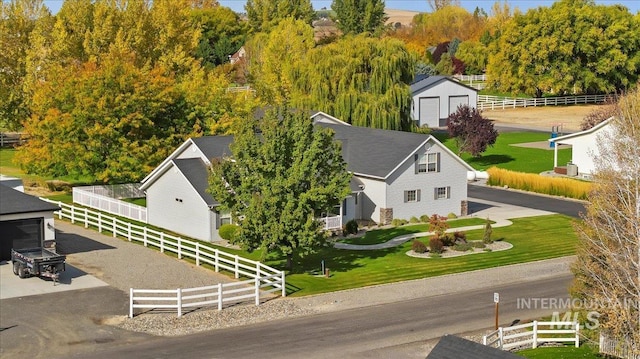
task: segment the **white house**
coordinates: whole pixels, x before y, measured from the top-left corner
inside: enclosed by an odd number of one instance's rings
[[[413,101],[412,110],[412,116],[418,126],[427,126],[431,128],[446,126],[446,120],[450,114],[455,113],[459,105],[467,105],[473,108],[477,107],[477,90],[447,76],[430,76],[428,77],[417,77],[410,87]]]
[[[554,149],[554,168],[557,172],[562,167],[558,167],[558,145],[572,145],[572,157],[571,164],[567,166],[567,174],[573,176],[590,177],[595,170],[593,158],[599,155],[598,143],[613,129],[609,126],[610,118],[587,130],[550,139],[548,141],[555,144]]]
[[[335,139],[341,142],[343,155],[347,168],[353,175],[351,183],[351,194],[332,212],[340,219],[337,227],[351,219],[364,219],[386,224],[395,218],[408,219],[413,216],[454,213],[461,216],[467,213],[467,173],[474,170],[431,135],[357,127],[348,124],[322,112],[311,115],[316,125],[332,129],[335,133]],[[218,204],[207,192],[207,169],[212,159],[231,154],[229,145],[233,139],[229,136],[207,136],[187,140],[142,181],[141,189],[147,194],[148,223],[202,240],[213,241],[220,239],[217,230],[221,225],[230,221],[229,216],[217,210]]]
[[[22,185],[16,186],[9,181],[0,181],[0,260],[9,260],[11,256],[11,248],[21,249],[39,247],[53,247],[55,240],[55,236],[53,212],[59,210],[58,206],[41,200],[36,197],[26,194],[17,189]]]

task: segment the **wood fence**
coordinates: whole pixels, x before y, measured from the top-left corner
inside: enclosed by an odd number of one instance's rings
[[[120,198],[134,198],[145,197],[144,193],[133,188],[134,184],[127,185],[99,186],[91,186],[73,187],[72,192],[74,203],[109,213],[135,220],[140,222],[147,223],[147,208],[135,204],[120,200]]]
[[[523,107],[552,106],[581,104],[594,103],[603,103],[614,97],[611,95],[586,95],[574,96],[554,97],[532,98],[516,98],[482,95],[478,95],[477,109],[482,110],[490,110]]]
[[[255,302],[259,303],[259,289],[264,293],[280,292],[282,296],[286,296],[285,279],[284,272],[255,261],[222,251],[209,244],[188,240],[149,228],[145,226],[138,226],[109,215],[51,200],[44,198],[40,198],[44,201],[58,205],[62,210],[54,212],[60,219],[64,218],[68,219],[73,223],[83,223],[85,228],[94,227],[100,232],[109,232],[115,237],[121,236],[131,242],[140,242],[146,247],[157,248],[161,253],[168,252],[175,253],[179,259],[188,258],[194,259],[197,267],[204,263],[211,265],[215,271],[226,270],[233,273],[236,279],[243,277],[250,280],[222,286],[224,294],[216,294],[206,287],[198,288],[180,289],[181,293],[204,291],[206,295],[199,297],[183,296],[173,289],[167,290],[132,289],[130,301],[130,315],[133,316],[133,308],[180,308],[177,315],[181,315],[182,308],[204,304],[199,301],[190,301],[196,299],[213,296],[207,303],[218,303],[220,309],[223,302],[244,300],[248,298],[255,298]],[[142,293],[155,293],[156,297],[134,296]],[[250,296],[243,296],[235,293],[245,292],[254,291]],[[172,300],[176,298],[176,304],[163,304],[162,302]],[[162,297],[176,292],[175,297],[171,296],[167,299]],[[181,305],[178,300],[186,299],[185,305]],[[244,286],[243,290],[235,287],[237,286]]]
[[[623,340],[619,340],[613,339],[604,333],[600,332],[599,343],[599,353],[609,356],[617,358],[628,359],[640,359],[640,353],[634,353],[627,343]]]
[[[483,344],[504,350],[508,350],[513,348],[526,347],[536,348],[540,343],[557,342],[570,342],[574,343],[576,348],[579,347],[579,323],[558,321],[552,322],[544,322],[532,321],[534,322],[508,327],[500,327],[495,331],[483,336]]]

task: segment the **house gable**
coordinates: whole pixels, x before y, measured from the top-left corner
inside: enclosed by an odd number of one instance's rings
[[[459,105],[467,105],[473,108],[477,107],[477,90],[458,81],[445,76],[432,76],[416,81],[411,85],[412,101],[412,106],[411,113],[418,126],[439,127],[446,126],[446,120],[448,116],[456,111]]]

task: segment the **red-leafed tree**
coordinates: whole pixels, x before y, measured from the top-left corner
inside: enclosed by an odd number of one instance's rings
[[[457,144],[459,154],[466,152],[471,154],[472,156],[477,157],[491,145],[495,143],[499,133],[494,128],[493,123],[488,119],[482,116],[480,111],[475,108],[471,108],[467,105],[463,105],[458,107],[457,111],[448,117],[448,131],[450,136],[454,138]]]

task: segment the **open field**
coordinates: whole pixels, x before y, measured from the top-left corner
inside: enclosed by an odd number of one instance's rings
[[[405,26],[409,26],[412,22],[414,16],[421,12],[416,11],[400,10],[396,9],[392,9],[386,8],[385,13],[389,18],[386,23],[389,24],[394,24],[398,22]]]
[[[551,132],[552,126],[562,124],[565,132],[575,132],[580,131],[580,124],[585,116],[598,107],[599,105],[589,104],[585,105],[559,106],[547,106],[520,108],[515,108],[500,110],[486,110],[482,112],[484,116],[494,121],[495,126],[505,125],[512,126],[521,125],[527,128],[542,130]]]

